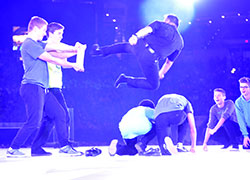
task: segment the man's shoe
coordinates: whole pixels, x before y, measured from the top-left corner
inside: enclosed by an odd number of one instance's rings
[[[35,148],[37,149],[31,149],[31,156],[49,156],[53,154],[49,152],[46,152],[44,149],[40,148]]]
[[[109,150],[109,155],[112,156],[114,156],[115,155],[117,151],[117,147],[118,141],[117,139],[113,139],[110,144],[109,147],[108,152]]]
[[[125,74],[120,74],[120,75],[117,79],[114,85],[115,88],[118,88],[119,87],[121,83],[126,83],[127,81],[127,76],[126,78]]]
[[[183,145],[182,143],[177,143],[177,151],[180,152],[189,152]]]
[[[86,157],[90,156],[94,157],[100,155],[102,152],[102,150],[97,148],[92,148],[90,149],[85,151],[85,155]]]
[[[69,145],[67,145],[62,147],[61,147],[59,151],[59,153],[60,153],[73,156],[80,156],[84,154],[83,152],[78,151]]]
[[[92,47],[91,52],[90,50],[90,55],[95,56],[103,56],[103,53],[98,44],[94,44]]]
[[[231,151],[239,151],[239,145],[233,145],[232,148],[228,149]]]
[[[25,157],[25,154],[22,152],[18,150],[20,149],[12,149],[11,147],[7,150],[6,155],[7,153],[7,157]]]
[[[135,148],[136,148],[139,154],[143,152],[144,152],[146,147],[144,147],[142,142],[139,142],[135,144]]]
[[[139,156],[160,156],[161,154],[159,150],[159,148],[153,149],[155,148],[150,148],[146,151],[142,151],[144,152],[139,153]]]
[[[230,147],[232,145],[230,144],[224,144],[224,146],[220,149],[226,149]]]
[[[177,154],[177,150],[172,141],[171,138],[167,137],[165,137],[164,142],[165,140],[166,147],[171,154],[174,155],[172,154]]]

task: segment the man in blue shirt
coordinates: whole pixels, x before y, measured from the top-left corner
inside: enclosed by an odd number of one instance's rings
[[[118,88],[121,83],[125,83],[130,87],[136,88],[140,88],[153,90],[158,89],[160,85],[160,79],[164,78],[164,74],[170,69],[176,58],[177,58],[184,46],[183,38],[178,31],[179,21],[178,17],[174,15],[166,15],[163,21],[155,21],[139,31],[130,37],[129,42],[121,43],[117,43],[109,46],[99,47],[99,45],[94,45],[91,54],[96,55],[106,56],[110,54],[121,53],[133,53],[137,58],[138,62],[145,77],[136,77],[126,76],[122,73],[115,82],[115,87]],[[159,60],[165,60],[165,62],[159,71]]]
[[[119,128],[123,139],[125,143],[124,145],[118,144],[118,140],[116,139],[112,140],[109,147],[109,154],[112,156],[116,154],[119,155],[134,155],[138,153],[138,151],[135,145],[139,142],[141,143],[142,151],[144,151],[149,141],[153,139],[155,136],[155,131],[154,124],[152,121],[154,117],[154,109],[155,105],[154,104],[151,100],[145,99],[139,103],[139,106],[133,108],[128,111],[122,118],[122,119],[119,124]],[[140,135],[141,136],[142,136],[141,140],[139,140]]]
[[[241,132],[244,137],[243,144],[243,149],[250,149],[250,135],[249,137],[250,129],[250,78],[248,77],[243,77],[239,79],[239,83],[241,95],[235,102],[236,112],[237,117]]]

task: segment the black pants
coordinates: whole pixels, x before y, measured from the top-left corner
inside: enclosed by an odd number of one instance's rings
[[[43,118],[44,114],[54,121],[57,128],[61,130],[58,133],[58,137],[60,144],[64,145],[68,143],[67,136],[66,119],[65,112],[61,105],[60,105],[55,97],[52,93],[45,93],[45,89],[37,85],[29,84],[22,84],[20,88],[20,94],[23,99],[25,106],[26,110],[27,120],[17,133],[10,146],[14,149],[19,149],[32,134],[37,131]],[[43,135],[42,126],[41,127],[35,138],[35,140],[40,138]]]
[[[139,138],[140,137],[136,137],[132,139],[124,139],[125,143],[125,145],[118,144],[117,146],[117,150],[116,154],[121,155],[134,155],[138,153],[137,149],[135,148],[135,144],[139,142],[142,142],[142,145],[144,149],[145,149],[148,143],[154,138],[156,134],[155,126],[156,125],[152,124],[152,129],[147,133]]]
[[[117,43],[109,46],[105,46],[100,49],[103,51],[104,56],[111,54],[122,53],[133,53],[136,57],[138,62],[145,77],[130,77],[127,81],[127,85],[134,88],[152,89],[150,90],[158,89],[160,84],[159,75],[159,65],[158,58],[156,54],[152,54],[145,46],[146,44],[143,39],[139,39],[136,45],[132,46],[128,43]]]
[[[40,130],[40,136],[38,136],[33,143],[32,149],[33,148],[37,148],[42,147],[46,143],[53,128],[55,125],[55,128],[59,143],[61,147],[66,145],[69,144],[68,137],[69,119],[69,115],[65,99],[63,94],[60,88],[50,88],[48,94],[52,94],[57,100],[58,102],[64,110],[66,117],[66,121],[60,121],[60,122],[65,124],[61,125],[57,125],[53,118],[52,118],[46,114],[44,114],[44,116]],[[65,138],[67,138],[67,140],[62,141],[60,136],[61,129],[59,128],[63,127],[61,126],[66,127]]]
[[[174,111],[163,113],[162,113],[156,117],[155,121],[156,123],[156,133],[158,141],[158,142],[162,155],[168,154],[164,146],[165,142],[164,141],[165,137],[170,137],[172,140],[173,138],[173,134],[176,138],[176,131],[172,133],[173,127],[174,126],[178,127],[176,130],[184,124],[185,124],[186,117],[186,113],[184,111],[180,110],[176,111]],[[185,130],[186,126],[181,127],[185,129],[182,130]]]

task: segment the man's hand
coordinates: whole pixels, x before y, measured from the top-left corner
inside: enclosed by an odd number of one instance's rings
[[[130,46],[131,45],[136,45],[138,40],[138,37],[136,35],[132,35],[129,39]]]
[[[209,134],[213,135],[216,131],[215,129],[209,129]]]
[[[82,67],[81,67],[76,63],[72,63],[72,67],[75,71],[84,72],[85,69]]]
[[[159,78],[162,79],[164,78],[164,73],[161,71],[159,71]]]
[[[243,144],[243,146],[247,148],[250,144],[250,138],[248,137],[244,137]]]
[[[208,151],[207,144],[203,144],[203,149],[204,151]]]

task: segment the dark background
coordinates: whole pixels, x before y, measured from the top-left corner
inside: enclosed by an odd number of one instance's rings
[[[161,96],[168,93],[177,93],[186,96],[193,105],[195,113],[198,132],[198,144],[203,140],[203,134],[208,115],[209,109],[213,104],[213,88],[221,87],[226,90],[228,99],[236,100],[240,95],[238,87],[238,79],[243,76],[249,76],[250,50],[248,40],[250,40],[250,22],[245,20],[250,17],[248,0],[231,1],[225,0],[205,0],[196,5],[196,12],[194,20],[188,29],[182,33],[185,43],[185,49],[162,81],[160,88],[156,91],[129,88],[125,86],[116,89],[112,86],[120,73],[136,76],[142,76],[141,72],[134,56],[127,54],[109,56],[105,58],[95,57],[90,57],[89,53],[91,46],[95,43],[102,45],[128,40],[131,34],[144,27],[138,8],[143,1],[115,0],[88,0],[57,0],[17,1],[0,2],[0,111],[0,122],[24,122],[26,117],[24,105],[19,95],[19,88],[23,73],[22,64],[19,59],[19,51],[12,51],[12,26],[26,27],[31,17],[35,15],[41,16],[49,22],[55,21],[63,24],[65,29],[63,42],[73,45],[78,41],[88,45],[85,61],[85,73],[80,73],[70,69],[63,70],[64,87],[63,91],[69,107],[74,108],[74,140],[81,145],[106,145],[114,138],[121,138],[118,127],[121,117],[131,108],[135,106],[144,98],[152,99],[156,103]],[[17,130],[13,129],[0,129],[0,144],[7,145],[11,142]],[[119,20],[116,24],[112,22],[112,17],[105,17],[106,11]],[[237,69],[234,73],[230,73],[233,68]],[[225,19],[221,19],[221,15],[226,15]],[[119,30],[115,30],[114,26],[119,26]],[[75,57],[69,60],[75,61]],[[213,21],[211,25],[208,20]]]

